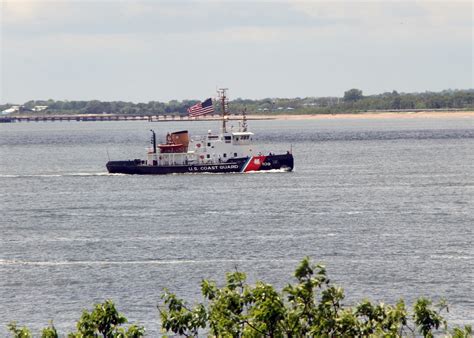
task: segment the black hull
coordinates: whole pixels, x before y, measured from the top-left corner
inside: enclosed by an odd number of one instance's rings
[[[227,162],[215,164],[177,165],[169,166],[147,165],[146,162],[138,159],[126,161],[109,161],[106,166],[109,173],[149,175],[179,174],[190,173],[232,173],[256,171],[281,170],[289,171],[293,170],[294,163],[292,154],[284,154],[280,155],[254,156],[255,157],[233,159]]]

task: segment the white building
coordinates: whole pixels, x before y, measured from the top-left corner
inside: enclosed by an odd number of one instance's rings
[[[32,111],[36,111],[37,112],[46,110],[49,107],[47,106],[35,106],[32,110]]]
[[[20,106],[11,106],[10,108],[6,109],[1,112],[3,115],[12,114],[10,113],[18,112],[20,108]]]

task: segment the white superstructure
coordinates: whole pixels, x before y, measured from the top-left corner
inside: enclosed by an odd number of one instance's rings
[[[166,144],[154,145],[148,152],[147,164],[151,165],[154,163],[160,166],[198,164],[218,164],[231,161],[233,159],[251,157],[259,154],[252,146],[254,134],[247,130],[247,123],[245,111],[243,114],[243,119],[239,127],[238,131],[227,130],[226,125],[226,111],[227,103],[224,89],[219,92],[223,115],[221,132],[214,135],[210,129],[205,136],[189,139],[188,132],[184,131],[168,134],[166,138]],[[153,138],[152,144],[156,143]]]
[[[252,145],[254,133],[248,132],[232,132],[215,135],[210,132],[205,137],[191,141],[189,145],[188,157],[188,161],[200,163],[206,163],[215,164],[225,162],[233,158],[239,158],[253,156],[254,152]]]
[[[155,153],[152,148],[149,149],[147,162],[151,164],[154,160],[159,165],[175,165],[198,164],[217,164],[227,162],[235,158],[240,158],[251,157],[259,153],[254,149],[252,141],[253,141],[254,133],[247,131],[230,132],[213,134],[210,130],[207,135],[189,140],[189,144],[173,142],[174,134],[172,134],[167,137],[170,141],[166,144],[158,145],[158,152]],[[187,131],[181,132],[187,136]]]

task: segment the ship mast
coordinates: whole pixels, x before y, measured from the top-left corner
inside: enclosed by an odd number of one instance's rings
[[[227,101],[226,90],[227,92],[228,88],[220,88],[218,91],[218,96],[220,100],[221,104],[222,116],[222,132],[223,134],[227,132],[226,127],[226,123],[227,105]]]
[[[245,107],[242,113],[242,120],[241,131],[246,132],[247,132],[248,127],[247,123],[246,110],[247,110]]]

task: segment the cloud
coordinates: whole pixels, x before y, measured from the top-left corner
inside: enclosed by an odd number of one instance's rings
[[[6,23],[15,22],[24,22],[29,20],[34,19],[38,11],[41,7],[41,4],[39,0],[37,1],[7,0],[3,0],[1,4],[3,13],[2,18]]]
[[[342,34],[363,34],[362,38],[393,38],[398,40],[413,41],[421,39],[437,39],[441,40],[447,37],[455,39],[466,39],[471,35],[472,23],[472,2],[435,2],[431,1],[405,2],[386,1],[382,2],[371,1],[367,2],[356,1],[348,2],[337,1],[332,3],[316,2],[291,2],[292,6],[297,10],[317,20],[324,19],[331,23],[331,29],[325,32],[330,33],[338,32]]]
[[[466,3],[371,1],[367,2],[267,1],[176,1],[172,2],[150,1],[8,1],[2,2],[2,80],[9,85],[4,87],[6,97],[76,97],[80,93],[88,97],[99,95],[118,98],[133,97],[153,98],[157,92],[170,99],[186,85],[190,93],[183,96],[194,97],[196,89],[221,83],[244,90],[240,95],[260,95],[261,87],[268,87],[268,93],[307,93],[302,95],[316,95],[309,92],[323,79],[321,89],[325,94],[340,93],[347,86],[359,86],[376,92],[378,87],[404,90],[409,83],[420,90],[449,87],[460,87],[459,83],[472,83],[472,4]],[[44,79],[44,73],[49,75],[40,85],[31,83],[29,90],[24,77]],[[115,84],[118,83],[136,86],[136,92]],[[194,82],[206,82],[201,86]]]
[[[225,38],[240,42],[271,42],[280,39],[312,39],[320,37],[335,38],[351,37],[357,34],[362,34],[368,38],[393,38],[397,39],[434,38],[438,35],[467,38],[472,28],[472,6],[470,2],[374,2],[339,1],[331,2],[306,1],[254,2],[233,2],[179,1],[170,3],[146,1],[60,1],[49,2],[31,1],[15,1],[7,0],[4,5],[2,26],[5,38],[13,38],[36,39],[40,36],[83,35],[114,36],[135,35],[137,39],[147,39],[152,36],[161,39],[176,38],[182,40],[187,35],[221,41]]]

